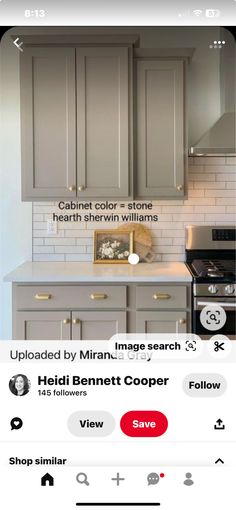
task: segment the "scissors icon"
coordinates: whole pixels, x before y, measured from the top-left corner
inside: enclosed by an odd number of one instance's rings
[[[81,472],[77,474],[76,478],[77,482],[81,484],[85,484],[87,486],[91,485],[89,484],[87,474],[83,472]]]
[[[221,343],[217,341],[215,341],[214,344],[215,346],[214,351],[217,352],[220,350],[224,351],[224,344],[225,346],[224,342],[221,342]]]

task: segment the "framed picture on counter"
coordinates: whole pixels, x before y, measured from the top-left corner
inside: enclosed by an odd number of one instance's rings
[[[125,231],[120,232],[116,230],[95,230],[94,233],[94,263],[100,264],[104,263],[105,264],[109,263],[116,264],[114,263],[121,264],[128,263],[128,258],[131,253],[133,253],[133,232]]]

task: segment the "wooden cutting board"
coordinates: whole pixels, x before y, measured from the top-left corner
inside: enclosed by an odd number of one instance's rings
[[[149,228],[147,227],[137,223],[127,223],[117,228],[117,230],[122,232],[123,231],[133,232],[134,234],[134,252],[138,254],[140,258],[140,260],[145,260],[145,259],[149,253],[150,254],[152,246],[152,241],[151,232]]]

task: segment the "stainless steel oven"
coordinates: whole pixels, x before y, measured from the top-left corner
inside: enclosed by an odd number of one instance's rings
[[[215,334],[222,334],[227,336],[232,339],[236,339],[236,296],[235,273],[235,251],[236,229],[231,226],[190,226],[186,228],[186,263],[193,277],[192,292],[192,332],[207,340]],[[204,321],[201,320],[201,312],[206,307],[210,307],[214,308],[216,305],[222,307],[226,315],[225,321],[221,328],[213,331],[204,326]]]

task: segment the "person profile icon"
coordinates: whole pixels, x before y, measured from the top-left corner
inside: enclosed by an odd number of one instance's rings
[[[194,484],[193,480],[190,478],[192,478],[192,474],[188,472],[185,476],[186,476],[186,480],[183,482],[186,486],[190,486]]]
[[[27,394],[28,394],[30,387],[30,382],[28,378],[23,374],[17,374],[12,377],[9,382],[9,388],[12,394],[16,395],[17,396],[23,396]]]

